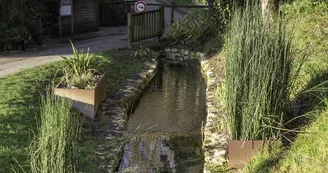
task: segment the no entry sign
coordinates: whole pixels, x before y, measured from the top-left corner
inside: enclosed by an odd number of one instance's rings
[[[135,7],[135,12],[137,13],[141,13],[146,11],[147,7],[146,3],[143,1],[137,1],[135,4],[134,9]]]

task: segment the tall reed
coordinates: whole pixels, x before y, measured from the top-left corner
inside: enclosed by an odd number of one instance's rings
[[[41,117],[40,121],[39,134],[34,140],[30,147],[30,164],[32,173],[72,173],[76,172],[77,158],[77,143],[80,136],[81,124],[81,119],[77,113],[71,113],[71,103],[67,102],[62,98],[57,97],[49,93],[45,94],[47,95],[41,97]]]
[[[280,137],[280,131],[286,103],[288,103],[291,83],[291,74],[293,59],[290,55],[290,47],[291,39],[287,34],[282,20],[277,19],[276,23],[266,23],[263,19],[259,5],[249,3],[242,9],[235,9],[230,26],[230,30],[226,37],[226,43],[227,57],[226,61],[227,87],[226,93],[227,99],[227,109],[230,131],[233,139],[253,140],[260,139],[275,139]]]

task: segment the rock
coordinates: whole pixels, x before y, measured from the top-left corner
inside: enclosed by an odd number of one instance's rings
[[[185,50],[183,54],[185,55],[189,55],[189,51],[187,50]]]
[[[190,51],[189,54],[191,56],[195,56],[197,54],[193,51]]]
[[[180,54],[184,54],[185,50],[184,49],[180,49],[179,52]]]
[[[189,56],[184,56],[184,60],[189,60]]]
[[[170,61],[170,64],[177,65],[178,64],[177,61]]]
[[[175,54],[176,53],[169,52],[167,55],[167,59],[174,60],[176,59]]]
[[[203,55],[205,54],[201,52],[197,52],[196,55],[197,58],[204,58],[205,55]]]
[[[176,52],[178,52],[178,49],[174,48],[170,50],[175,53]]]
[[[105,138],[106,140],[110,140],[114,138],[111,136],[106,136]]]
[[[166,52],[171,52],[171,49],[170,48],[166,48],[165,51]]]

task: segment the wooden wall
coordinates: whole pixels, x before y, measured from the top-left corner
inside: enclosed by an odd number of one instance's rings
[[[131,11],[131,6],[125,5],[124,5],[121,3],[114,3],[117,2],[123,2],[126,0],[99,0],[99,9],[98,7],[99,13],[98,11],[99,17],[99,26],[118,26],[127,25],[127,13]]]
[[[74,32],[88,32],[97,31],[98,29],[98,0],[73,0],[73,10]],[[71,20],[69,16],[67,17],[61,17],[61,27],[62,33],[71,33]]]

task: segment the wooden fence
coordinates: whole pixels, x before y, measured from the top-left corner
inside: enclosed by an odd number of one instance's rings
[[[159,37],[163,34],[164,30],[164,8],[162,7],[161,6],[159,10],[150,11],[142,13],[138,13],[134,14],[130,12],[131,13],[128,13],[128,46],[131,50],[132,46],[133,42],[134,42],[154,37],[158,36]]]

